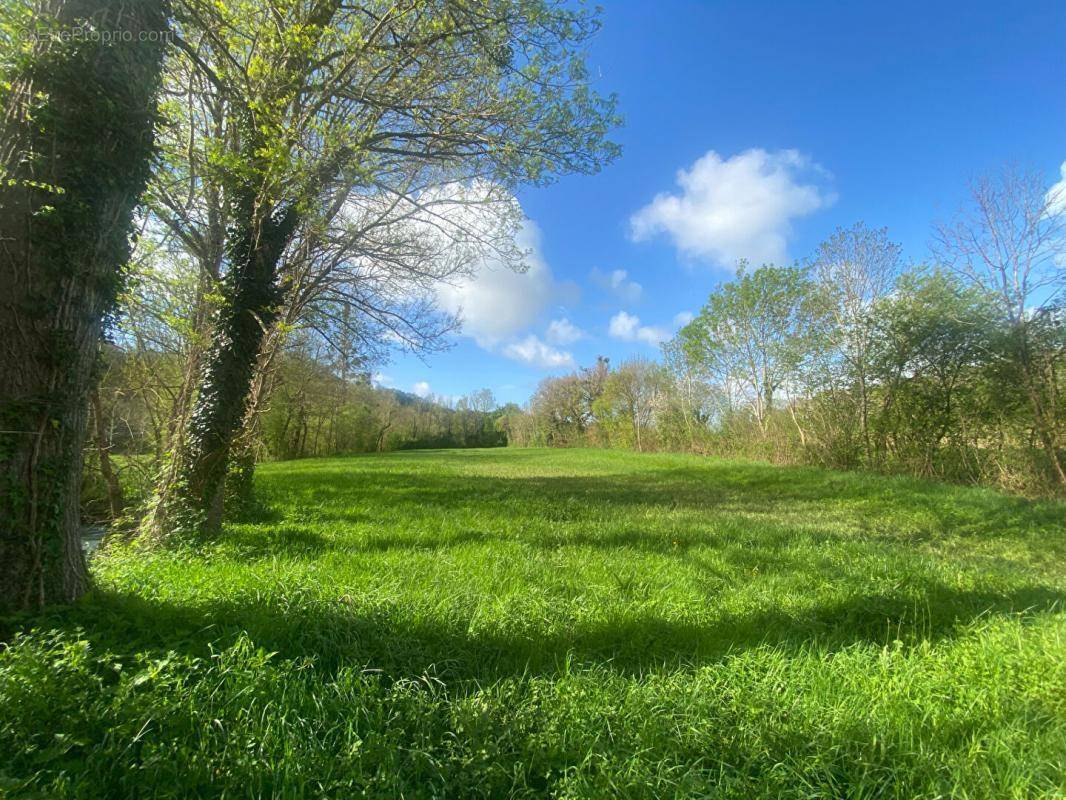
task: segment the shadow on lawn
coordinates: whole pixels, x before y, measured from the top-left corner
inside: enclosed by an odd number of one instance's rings
[[[730,558],[742,566],[747,555],[769,565],[801,537],[806,545],[844,537],[824,524],[818,510],[823,506],[853,519],[894,520],[892,512],[909,502],[927,510],[934,526],[883,534],[895,539],[939,533],[1034,538],[1045,553],[1061,549],[1061,504],[1043,504],[910,481],[893,481],[814,470],[725,463],[621,474],[510,477],[334,468],[332,464],[304,468],[293,505],[281,474],[264,480],[266,506],[255,512],[279,524],[255,528],[232,526],[218,546],[221,553],[240,557],[317,556],[327,552],[432,551],[469,544],[515,542],[534,547],[592,547],[610,551],[626,548],[673,555],[697,566],[701,548],[729,548]],[[916,643],[950,638],[978,618],[994,615],[1030,616],[1063,608],[1066,594],[1038,582],[998,592],[960,590],[929,577],[909,577],[906,586],[890,594],[863,592],[861,575],[850,575],[847,599],[808,608],[763,608],[744,614],[715,613],[713,595],[708,595],[708,614],[699,621],[678,620],[639,603],[620,603],[614,616],[598,621],[536,618],[481,621],[461,606],[438,614],[376,603],[373,598],[323,598],[295,589],[257,597],[209,598],[178,604],[130,593],[98,592],[82,603],[25,622],[9,621],[0,635],[21,627],[80,629],[95,645],[118,653],[175,651],[204,656],[235,641],[244,631],[258,645],[288,658],[311,658],[326,672],[348,665],[376,670],[395,678],[432,673],[451,680],[491,681],[524,674],[554,674],[572,664],[606,664],[628,675],[669,666],[714,664],[728,655],[765,645],[796,651],[807,647],[835,650],[855,644]],[[682,528],[642,529],[622,520],[608,533],[587,533],[580,524],[584,519],[602,521],[605,506],[646,506],[691,511]],[[472,526],[440,532],[425,520],[483,510],[496,502],[510,524],[511,534]],[[360,522],[377,512],[402,531],[410,519],[420,520],[418,535],[383,532],[381,524],[347,536],[343,523]],[[715,525],[748,514],[765,514],[757,535],[719,534]],[[524,535],[522,520],[567,522]],[[341,523],[341,536],[330,538],[313,529],[317,523]],[[812,563],[796,563],[790,570],[820,570]],[[289,505],[269,506],[274,492]],[[839,573],[840,561],[825,567]]]
[[[698,512],[728,512],[759,516],[810,514],[805,524],[816,527],[825,515],[850,515],[877,535],[878,517],[899,526],[898,513],[921,518],[921,530],[886,529],[891,538],[906,538],[909,533],[923,539],[933,535],[997,536],[1007,532],[1024,533],[1036,529],[1061,530],[1065,505],[1051,501],[1036,501],[933,483],[796,467],[710,462],[706,467],[677,467],[640,473],[505,477],[445,473],[325,470],[301,477],[298,498],[314,521],[338,523],[372,521],[365,512],[350,509],[376,506],[400,517],[436,515],[459,511],[484,509],[487,502],[505,504],[529,516],[578,520],[600,516],[604,507],[647,507]]]
[[[762,524],[757,537],[741,537],[704,530],[676,529],[666,532],[640,527],[623,527],[607,532],[589,532],[581,529],[541,531],[534,535],[507,535],[472,529],[450,530],[415,534],[370,532],[361,535],[336,538],[326,536],[309,527],[296,524],[278,526],[265,532],[234,529],[226,533],[218,551],[236,560],[271,559],[278,557],[312,559],[327,553],[345,553],[354,556],[395,551],[422,552],[437,552],[472,544],[512,544],[546,550],[570,548],[595,549],[609,552],[629,550],[647,554],[681,557],[691,552],[740,548],[753,559],[752,564],[769,564],[788,548],[798,544],[839,541],[842,536],[799,531],[785,524]]]
[[[963,539],[1007,540],[1016,553],[1028,552],[1045,561],[1066,558],[1066,537],[1061,535],[1064,505],[934,484],[808,469],[724,462],[632,473],[570,476],[495,476],[416,471],[342,470],[332,465],[302,476],[296,489],[276,484],[277,475],[264,480],[263,504],[255,521],[274,523],[254,528],[235,526],[224,537],[223,547],[236,557],[253,559],[286,556],[309,559],[328,552],[367,554],[400,550],[433,551],[477,543],[505,543],[544,549],[575,547],[678,555],[691,550],[743,548],[760,568],[779,560],[781,550],[874,539],[903,547],[932,540]],[[491,509],[508,523],[499,532],[485,509]],[[618,522],[605,531],[605,516],[616,513]],[[623,511],[636,508],[651,514],[650,519]]]
[[[601,664],[625,674],[640,674],[654,669],[713,664],[732,654],[765,645],[793,651],[809,648],[833,651],[859,643],[886,645],[899,641],[906,646],[955,637],[963,626],[992,615],[1015,615],[1023,619],[1062,608],[1066,595],[1046,586],[1032,585],[1001,593],[958,590],[931,581],[898,594],[864,594],[836,603],[800,611],[766,610],[744,615],[723,615],[700,624],[670,619],[631,607],[615,619],[510,631],[495,627],[478,629],[475,620],[454,615],[431,622],[413,619],[400,608],[385,606],[370,610],[354,606],[347,598],[271,597],[265,601],[213,600],[196,605],[179,605],[128,594],[98,592],[80,604],[32,621],[35,629],[78,629],[95,647],[118,653],[171,651],[205,657],[247,634],[256,645],[291,659],[311,658],[326,675],[342,667],[365,668],[394,679],[432,674],[442,680],[489,682],[522,675],[552,675],[579,665]]]

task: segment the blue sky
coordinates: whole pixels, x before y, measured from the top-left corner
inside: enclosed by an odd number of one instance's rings
[[[837,227],[859,221],[888,229],[911,262],[926,258],[931,224],[959,207],[968,179],[1011,162],[1046,172],[1049,186],[1059,180],[1066,153],[1066,2],[992,2],[604,2],[602,29],[590,49],[588,61],[599,92],[617,93],[625,124],[615,135],[623,156],[596,176],[572,176],[550,186],[518,194],[530,225],[524,236],[534,251],[531,270],[522,276],[483,275],[465,310],[467,329],[447,352],[422,359],[405,355],[381,367],[381,382],[399,389],[455,396],[488,386],[500,402],[527,400],[541,378],[594,362],[597,353],[619,361],[630,355],[657,356],[656,340],[673,332],[684,313],[698,311],[715,285],[731,277],[736,257],[791,262],[805,257]]]

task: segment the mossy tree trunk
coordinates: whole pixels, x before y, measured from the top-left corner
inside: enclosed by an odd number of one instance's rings
[[[88,581],[79,535],[79,499],[83,446],[86,438],[88,402],[104,321],[113,306],[129,251],[132,214],[149,176],[159,81],[168,8],[161,0],[40,0],[27,16],[37,35],[24,37],[0,93],[5,117],[0,132],[0,470],[0,609],[31,608],[74,599],[86,589]],[[69,32],[81,29],[109,35],[72,37]]]
[[[247,412],[251,385],[266,332],[275,322],[281,303],[281,296],[276,277],[278,263],[292,235],[298,218],[294,209],[254,219],[250,197],[245,211],[251,220],[232,236],[229,251],[230,270],[223,281],[225,300],[215,324],[212,345],[204,361],[199,392],[190,417],[182,459],[179,492],[204,532],[216,532],[221,525],[226,481],[232,446],[240,431]]]

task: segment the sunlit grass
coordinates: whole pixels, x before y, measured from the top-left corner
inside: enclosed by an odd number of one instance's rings
[[[507,797],[1059,797],[1066,789],[1066,508],[983,491],[870,476],[696,458],[594,451],[491,450],[412,453],[265,465],[257,478],[261,508],[214,544],[152,554],[116,551],[94,563],[98,593],[73,609],[6,624],[9,631],[38,627],[0,654],[0,775],[13,796],[42,790],[62,796]]]

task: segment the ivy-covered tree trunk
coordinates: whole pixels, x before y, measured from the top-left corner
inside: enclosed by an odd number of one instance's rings
[[[224,305],[220,309],[213,328],[212,344],[204,359],[199,390],[182,443],[174,457],[179,460],[176,485],[163,488],[152,524],[152,532],[161,535],[182,530],[194,530],[211,535],[221,527],[227,474],[234,441],[241,432],[248,407],[251,385],[266,332],[276,320],[281,301],[276,269],[298,219],[295,209],[269,214],[256,213],[254,193],[250,192],[235,203],[238,221],[230,235],[228,254],[229,270],[223,280]]]
[[[24,36],[0,90],[4,119],[0,134],[0,552],[0,609],[19,609],[72,600],[86,589],[88,581],[79,535],[79,496],[89,397],[105,317],[112,310],[129,249],[132,214],[149,176],[159,81],[168,9],[161,0],[40,0],[26,17],[35,35]]]
[[[264,338],[256,365],[242,425],[232,444],[226,480],[224,506],[227,511],[239,513],[251,509],[254,500],[253,493],[254,472],[262,439],[261,417],[265,409],[265,402],[271,391],[274,378],[274,362],[279,353],[284,337],[283,328],[292,324],[290,307],[285,318],[277,320]]]

